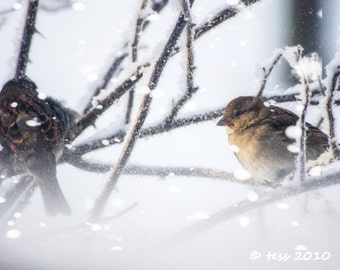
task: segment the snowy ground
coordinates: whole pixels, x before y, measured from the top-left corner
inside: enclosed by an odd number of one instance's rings
[[[59,165],[58,177],[63,191],[72,209],[73,216],[51,218],[45,215],[39,190],[34,195],[29,206],[21,213],[17,213],[1,232],[0,249],[0,269],[52,269],[210,269],[214,270],[235,269],[339,269],[340,264],[339,223],[339,186],[334,186],[311,193],[299,195],[237,216],[191,238],[172,242],[173,238],[177,233],[227,207],[247,198],[251,200],[265,190],[225,181],[172,175],[168,177],[122,176],[103,216],[113,216],[130,207],[130,211],[120,217],[97,224],[87,224],[89,212],[105,181],[105,175],[85,172],[67,165]],[[52,13],[41,11],[38,15],[37,27],[43,36],[35,35],[30,56],[31,62],[26,73],[37,83],[40,91],[64,101],[71,108],[80,109],[89,90],[93,88],[114,55],[124,42],[131,34],[139,1],[120,1],[118,6],[115,1],[102,0],[98,1],[82,1],[72,8]],[[185,108],[180,116],[195,114],[223,106],[235,96],[256,94],[256,71],[259,65],[272,55],[274,49],[286,46],[283,33],[289,31],[281,20],[290,12],[285,1],[264,0],[232,20],[227,21],[195,43],[196,78],[194,83],[201,88],[199,92]],[[130,163],[146,165],[204,167],[234,172],[242,168],[229,149],[225,129],[215,126],[216,120],[148,138],[139,141],[131,157]],[[150,114],[145,125],[150,126],[169,110],[173,98],[177,99],[185,88],[185,65],[180,53],[171,59],[156,91]],[[13,76],[16,52],[13,45],[20,36],[23,9],[10,14],[0,28],[1,49],[0,54],[0,86]],[[169,6],[147,30],[141,41],[145,48],[141,50],[140,61],[158,55],[178,14],[179,4],[172,0]],[[120,109],[125,108],[126,98],[122,98],[115,107],[97,123],[97,129],[90,128],[86,135],[101,134],[122,124],[124,116]],[[198,23],[231,0],[197,0],[193,7],[194,21]],[[88,158],[110,162],[115,162],[122,146],[115,146],[108,149],[89,155]],[[278,89],[282,89],[278,77],[270,82],[271,89],[276,84]],[[17,1],[5,0],[0,4],[0,8],[10,6]],[[143,79],[139,84],[139,97],[147,81]],[[313,114],[319,111],[314,108],[308,117],[309,121],[316,120]],[[286,104],[291,110],[296,109],[294,104]]]

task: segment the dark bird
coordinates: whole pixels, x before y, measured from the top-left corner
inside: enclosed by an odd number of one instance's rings
[[[291,111],[265,103],[260,97],[242,96],[231,101],[227,106],[223,116],[216,125],[222,126],[226,126],[230,144],[236,156],[243,167],[260,183],[273,183],[277,182],[295,170],[295,162],[298,149],[296,141],[300,135],[299,133],[300,129],[296,127],[299,117]],[[328,137],[322,131],[306,122],[306,156],[307,160],[315,160],[328,149]]]
[[[9,175],[21,173],[24,171],[29,172],[33,175],[40,188],[46,211],[50,215],[56,215],[57,213],[70,214],[70,208],[59,186],[56,174],[56,168],[57,160],[60,155],[65,142],[65,138],[74,122],[74,113],[70,110],[65,108],[57,101],[49,97],[45,98],[37,93],[37,86],[29,79],[27,77],[8,81],[3,87],[0,93],[0,141],[2,148],[0,157],[1,166]]]

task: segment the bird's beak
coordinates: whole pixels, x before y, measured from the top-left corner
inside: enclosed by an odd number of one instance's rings
[[[227,126],[229,123],[229,121],[227,117],[223,116],[217,123],[216,125],[219,126]]]

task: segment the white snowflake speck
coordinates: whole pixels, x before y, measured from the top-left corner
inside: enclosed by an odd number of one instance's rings
[[[16,239],[20,237],[21,236],[21,232],[19,230],[13,229],[11,229],[6,232],[6,237],[12,239]]]
[[[299,251],[303,251],[308,250],[306,246],[304,245],[297,245],[296,247],[295,245],[295,250]]]
[[[84,11],[86,9],[86,5],[84,3],[78,2],[76,2],[72,4],[72,8],[77,11]]]
[[[38,97],[40,100],[45,100],[46,98],[46,94],[42,93],[40,93],[39,92]]]
[[[250,201],[254,202],[258,200],[259,199],[259,195],[257,194],[258,193],[252,190],[249,190],[247,193],[247,199]]]
[[[291,223],[293,227],[298,227],[299,226],[299,222],[297,221],[292,221],[292,223]]]
[[[299,139],[301,137],[302,133],[301,128],[297,126],[290,126],[286,128],[285,131],[286,136],[291,139]]]
[[[250,223],[250,219],[248,217],[244,216],[242,216],[239,220],[239,225],[243,227],[247,227],[249,224]]]
[[[114,138],[114,140],[113,138],[114,142],[119,143],[122,141],[118,138]]]
[[[110,144],[109,140],[105,139],[100,142],[105,146],[111,145]]]
[[[6,202],[6,198],[5,198],[2,196],[0,196],[0,203],[5,203]]]
[[[18,10],[22,8],[22,4],[17,2],[18,3],[15,3],[12,5],[13,9]]]
[[[293,143],[295,144],[291,144],[287,146],[288,151],[292,153],[299,153],[300,151],[300,149],[297,144]]]
[[[279,203],[277,206],[278,208],[284,210],[289,209],[289,205],[285,203]]]
[[[322,167],[320,166],[315,166],[311,168],[309,172],[311,176],[320,176],[322,171]]]
[[[16,108],[18,105],[18,103],[16,102],[12,102],[10,106],[13,108]]]
[[[42,124],[36,117],[32,119],[31,119],[27,121],[26,120],[26,125],[32,127],[36,127],[41,125]]]
[[[16,223],[12,220],[9,220],[7,223],[8,226],[14,226],[15,224]]]

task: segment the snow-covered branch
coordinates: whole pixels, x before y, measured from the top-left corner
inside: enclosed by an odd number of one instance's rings
[[[265,67],[265,65],[262,69],[263,73],[263,77],[261,81],[261,83],[257,96],[260,97],[262,96],[264,90],[267,83],[269,77],[274,68],[278,63],[282,57],[282,52],[283,51],[279,50],[274,53],[273,59],[268,67]]]
[[[166,123],[164,122],[142,129],[141,133],[139,137],[140,138],[151,136],[164,133],[178,128],[185,127],[190,125],[204,122],[213,120],[223,115],[224,107],[218,109],[212,110],[205,113],[186,117],[174,120],[169,128],[166,128]],[[74,156],[84,155],[84,154],[123,142],[127,132],[121,131],[114,132],[110,135],[103,138],[98,139],[94,140],[75,146],[69,149],[65,149],[64,156],[59,160],[68,162]],[[106,143],[102,144],[104,140]]]
[[[39,1],[40,0],[35,0],[37,1],[29,1],[27,10],[26,19],[25,25],[21,41],[20,47],[20,51],[18,56],[16,69],[15,76],[17,78],[23,77],[26,73],[26,70],[27,64],[29,60],[29,52],[33,35],[34,34],[36,30],[35,26],[35,22],[38,9]]]
[[[104,112],[118,99],[140,80],[143,75],[144,69],[148,66],[146,65],[142,66],[138,66],[136,71],[132,74],[117,87],[106,97],[102,99],[97,99],[97,104],[80,120],[77,123],[72,134],[72,139],[76,138],[80,134],[88,127],[94,124],[95,120]]]
[[[204,22],[195,29],[195,39],[197,39],[215,27],[227,20],[235,16],[245,9],[243,8],[245,7],[249,7],[256,3],[260,1],[261,0],[241,0],[240,2],[244,5],[240,5],[232,6],[228,5],[224,8],[220,9],[220,11],[218,11],[216,15]]]
[[[197,91],[199,88],[194,86],[194,68],[195,70],[194,61],[194,53],[193,49],[194,33],[193,29],[194,25],[192,21],[191,11],[190,8],[190,4],[188,0],[182,0],[183,11],[187,24],[186,29],[187,27],[186,44],[186,67],[187,65],[186,74],[186,78],[187,88],[185,93],[178,101],[173,107],[172,111],[171,111],[169,116],[165,120],[166,125],[166,129],[169,129],[174,119],[178,113],[183,107],[192,97]]]
[[[200,221],[185,229],[179,232],[165,243],[167,245],[175,245],[183,241],[188,240],[200,235],[218,225],[244,213],[266,206],[283,199],[291,197],[314,190],[318,190],[323,188],[340,184],[340,172],[336,170],[324,174],[324,175],[316,177],[308,177],[305,182],[304,182],[299,185],[283,187],[272,190],[264,193],[255,201],[243,200],[232,205],[211,215],[208,219]]]
[[[160,56],[156,62],[148,84],[148,87],[150,92],[144,95],[138,114],[128,134],[124,147],[118,160],[109,175],[108,180],[101,194],[97,199],[93,208],[90,219],[95,220],[99,218],[124,168],[130,156],[135,144],[138,139],[145,120],[149,112],[149,110],[152,100],[151,92],[157,87],[159,80],[164,68],[171,55],[171,53],[185,26],[185,18],[183,14],[181,14]]]
[[[335,120],[333,110],[333,104],[335,104],[334,98],[334,94],[337,89],[340,85],[339,81],[340,73],[340,66],[338,66],[338,70],[335,71],[332,77],[331,84],[330,88],[327,93],[327,101],[326,105],[327,115],[329,123],[329,140],[330,150],[333,154],[334,157],[338,158],[340,157],[340,153],[335,132]]]
[[[234,183],[242,184],[246,185],[259,186],[259,184],[252,178],[246,179],[246,180],[237,178],[233,173],[228,172],[209,168],[193,167],[188,167],[170,166],[166,167],[156,166],[130,165],[127,165],[123,170],[123,174],[128,175],[138,175],[164,177],[180,176],[193,177],[197,177],[222,180]],[[98,163],[91,161],[87,161],[79,157],[78,158],[74,158],[67,163],[69,163],[77,168],[92,172],[102,173],[106,173],[112,168],[112,164],[108,164]]]
[[[131,46],[132,63],[136,63],[138,58],[138,52],[139,42],[144,23],[145,23],[146,17],[146,9],[148,4],[148,0],[142,0],[142,3],[140,9],[138,13],[138,17],[136,21],[135,31],[134,32],[134,37]],[[131,119],[131,114],[134,102],[135,96],[135,87],[132,87],[129,93],[127,108],[125,119],[125,124],[129,124]]]

